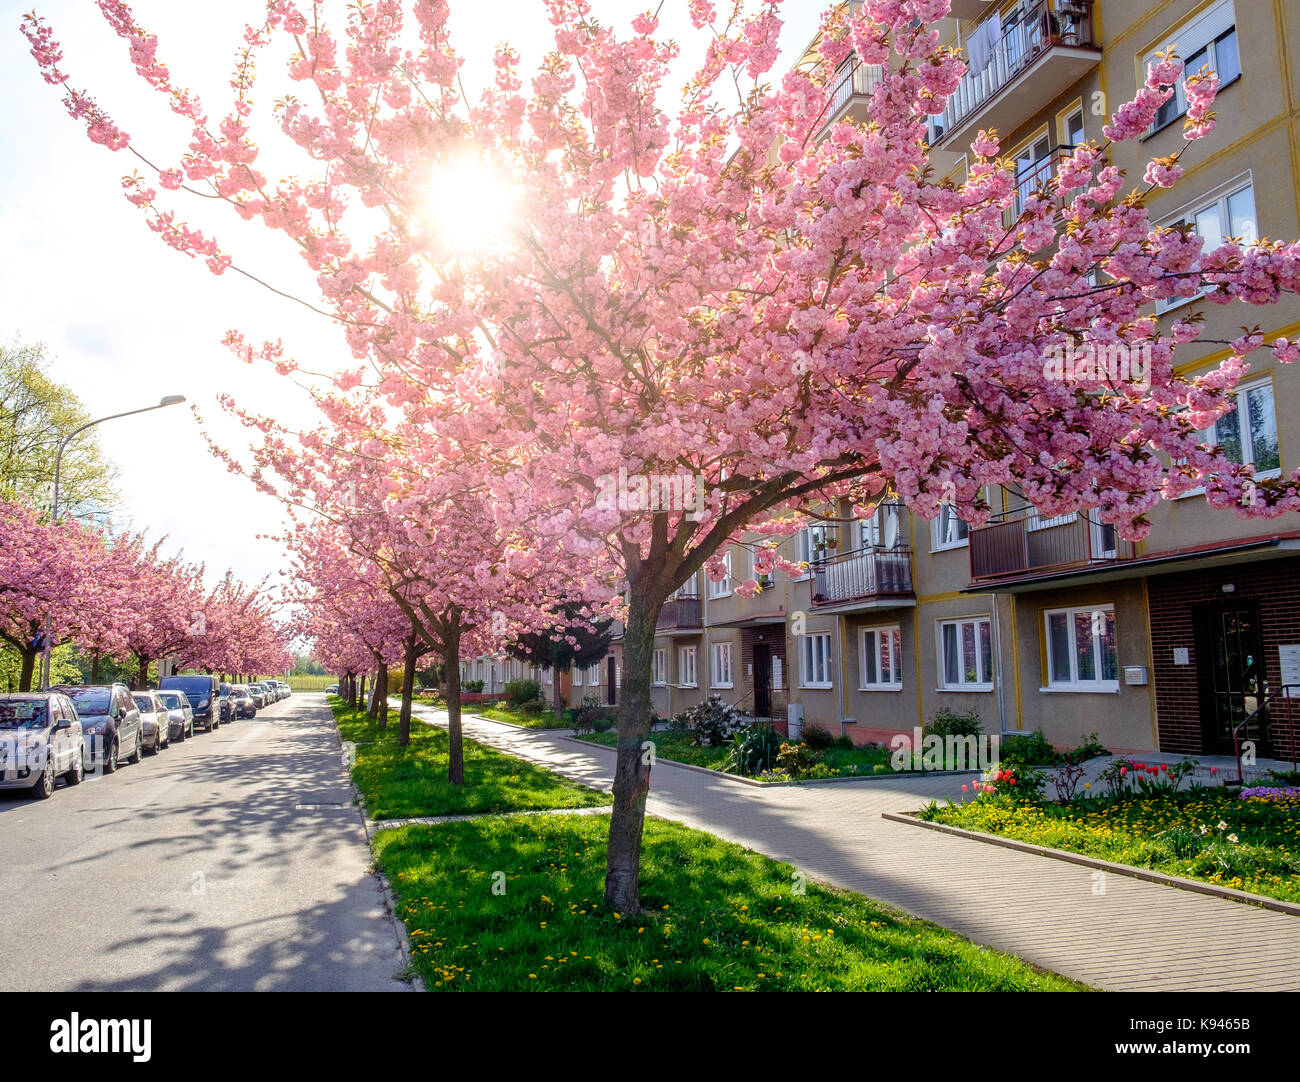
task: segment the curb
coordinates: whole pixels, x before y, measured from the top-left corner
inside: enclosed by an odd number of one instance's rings
[[[1024,842],[1016,839],[920,820],[915,813],[899,813],[881,812],[882,818],[890,821],[928,829],[970,840],[1046,857],[1144,881],[1300,917],[1300,904],[1285,901],[1187,878]]]
[[[424,992],[428,991],[421,977],[415,972],[406,927],[397,915],[397,900],[385,875],[373,863],[373,850],[372,853],[371,873],[378,882],[385,909],[394,932],[404,963],[404,970],[410,974],[409,981],[415,991]],[[344,764],[347,779],[367,842],[367,848],[372,850],[374,836],[377,831],[375,821],[370,818],[362,795],[356,786],[350,767]],[[344,752],[342,736],[331,710],[331,720],[340,758]]]
[[[660,761],[677,768],[708,774],[721,779],[763,789],[858,782],[878,782],[921,777],[927,778],[934,777],[976,775],[982,774],[981,770],[955,771],[915,771],[904,773],[890,773],[827,778],[794,780],[779,782],[764,782],[754,779],[731,774],[694,764],[689,764],[664,758]],[[565,736],[560,738],[591,748],[596,748],[616,753],[618,749],[577,737]],[[490,721],[495,719],[480,719]]]

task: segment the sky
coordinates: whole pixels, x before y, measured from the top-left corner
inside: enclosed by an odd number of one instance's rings
[[[0,341],[44,342],[52,358],[49,375],[72,388],[95,417],[156,403],[163,395],[184,394],[188,403],[100,426],[100,446],[121,472],[117,524],[167,538],[165,548],[205,567],[211,585],[229,569],[246,582],[277,581],[287,561],[273,537],[283,524],[283,507],[213,456],[206,438],[238,454],[249,445],[248,432],[218,404],[218,395],[230,394],[241,407],[296,425],[311,425],[317,417],[304,388],[266,368],[243,363],[221,344],[226,330],[239,329],[251,343],[276,338],[308,369],[325,372],[353,366],[340,334],[328,321],[232,273],[215,278],[202,263],[167,249],[120,193],[120,178],[136,169],[136,158],[92,144],[64,110],[58,90],[43,83],[18,27],[34,0],[0,0]],[[54,26],[71,84],[87,89],[151,160],[175,161],[185,149],[185,130],[129,66],[125,45],[107,28],[91,0],[37,0],[36,10]],[[158,56],[169,65],[175,82],[196,91],[212,116],[225,113],[230,69],[244,26],[265,9],[262,0],[223,0],[218,5],[136,0],[136,21],[159,36]],[[452,1],[452,35],[471,89],[487,78],[494,44],[507,39],[527,61],[540,57],[551,32],[541,0]],[[176,216],[213,231],[237,264],[311,300],[316,296],[304,263],[266,230],[180,199]],[[823,0],[787,0],[782,64],[793,63],[815,31]],[[683,44],[684,62],[697,63],[704,41],[687,22],[685,0],[664,0],[661,28]],[[595,15],[623,28],[644,3],[596,0]],[[303,169],[300,159],[273,157],[275,143],[267,138],[259,166],[273,178]],[[265,64],[254,118],[262,120],[276,94],[278,71]],[[332,25],[343,24],[341,3]],[[218,507],[237,512],[216,517]]]

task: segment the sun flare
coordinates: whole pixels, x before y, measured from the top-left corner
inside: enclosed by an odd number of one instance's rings
[[[421,214],[439,249],[439,256],[481,256],[508,246],[516,226],[518,193],[507,174],[482,160],[466,157],[440,164],[433,170]]]

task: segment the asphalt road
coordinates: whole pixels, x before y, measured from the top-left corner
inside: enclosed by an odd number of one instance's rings
[[[330,715],[322,694],[298,693],[258,714],[188,740],[107,777],[88,777],[79,788],[61,782],[49,801],[36,802],[19,793],[0,791],[0,896],[6,915],[0,922],[0,990],[407,990],[397,975],[403,964],[394,924],[385,912],[380,885],[369,871],[369,854],[359,812],[353,806]],[[342,805],[309,810],[299,805]]]

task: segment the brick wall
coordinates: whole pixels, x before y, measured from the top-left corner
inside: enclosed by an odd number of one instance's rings
[[[1259,607],[1266,675],[1270,688],[1280,685],[1278,645],[1300,643],[1300,558],[1288,557],[1252,563],[1225,564],[1221,567],[1152,577],[1148,581],[1159,745],[1162,752],[1207,753],[1201,718],[1193,605],[1204,602],[1255,601]],[[1291,755],[1285,726],[1274,723],[1272,734],[1274,755]],[[1174,665],[1174,648],[1186,648],[1189,652],[1189,665]],[[1222,590],[1225,583],[1235,586],[1230,596]]]

